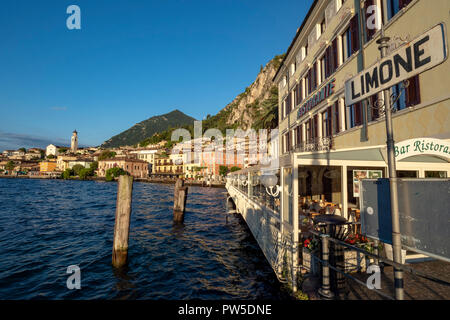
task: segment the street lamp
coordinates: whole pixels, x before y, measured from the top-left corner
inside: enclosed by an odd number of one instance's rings
[[[281,188],[278,184],[277,186],[278,178],[276,175],[273,174],[269,175],[262,175],[261,177],[261,181],[262,183],[265,187],[267,194],[271,195],[273,197],[277,197],[281,190]]]

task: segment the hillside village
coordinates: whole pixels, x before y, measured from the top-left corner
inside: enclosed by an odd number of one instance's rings
[[[223,146],[216,150],[210,146],[215,142],[208,138],[198,138],[178,145],[170,139],[173,131],[180,128],[186,129],[194,137],[194,118],[188,116],[177,109],[164,115],[154,116],[107,140],[101,146],[78,148],[78,131],[73,131],[71,139],[71,146],[58,146],[51,144],[44,149],[35,148],[12,150],[4,150],[0,157],[0,177],[56,178],[71,179],[100,179],[113,180],[123,173],[142,180],[173,181],[178,178],[183,178],[188,181],[211,184],[223,182],[226,174],[255,164],[258,159],[251,159],[249,155],[250,143],[248,139],[236,138],[231,145]],[[209,129],[215,128],[225,134],[226,129],[275,129],[278,123],[278,89],[273,84],[272,80],[285,55],[278,55],[261,68],[254,82],[214,116],[208,115],[202,122],[202,133]],[[202,146],[202,151],[198,156],[194,151],[195,142]],[[232,159],[226,157],[226,148],[234,148]],[[175,148],[181,148],[180,152],[172,152]],[[241,150],[243,155],[239,154],[236,150]]]

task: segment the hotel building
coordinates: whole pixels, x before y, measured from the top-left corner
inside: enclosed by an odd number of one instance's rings
[[[264,234],[255,237],[278,275],[285,266],[289,268],[289,281],[296,290],[296,278],[299,271],[302,235],[301,228],[305,204],[329,205],[334,212],[352,221],[358,218],[359,200],[359,178],[388,178],[385,118],[382,107],[382,94],[375,94],[360,102],[350,105],[345,100],[345,83],[380,60],[379,45],[376,41],[380,38],[381,30],[367,27],[373,20],[381,22],[386,36],[390,37],[388,55],[439,25],[445,42],[444,61],[435,67],[394,85],[389,89],[392,95],[393,123],[398,177],[445,178],[450,175],[450,90],[450,63],[448,59],[448,27],[450,23],[450,1],[443,0],[315,0],[296,34],[274,79],[279,89],[279,162],[278,181],[281,206],[279,212],[260,206],[250,205],[247,196],[247,187],[235,188],[237,179],[231,179],[227,189],[254,234]],[[278,244],[286,243],[287,251],[281,254]],[[254,173],[247,170],[250,182]],[[380,10],[373,12],[374,4]],[[258,211],[261,215],[255,221]],[[249,195],[254,191],[248,188]]]

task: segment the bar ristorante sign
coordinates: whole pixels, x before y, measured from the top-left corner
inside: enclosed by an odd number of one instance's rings
[[[307,100],[299,109],[297,115],[297,119],[299,118],[315,107],[320,103],[330,96],[334,93],[335,83],[335,79],[332,79],[325,85]]]
[[[441,157],[441,158],[450,159],[450,142],[446,140],[436,139],[435,138],[423,138],[417,138],[404,141],[395,144],[395,156],[396,160],[401,160],[412,156],[423,155],[433,155]]]

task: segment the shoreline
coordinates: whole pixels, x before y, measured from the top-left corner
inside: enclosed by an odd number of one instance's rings
[[[32,179],[55,180],[63,180],[65,179],[52,177],[42,176],[20,176],[0,175],[0,178],[7,179]],[[212,183],[209,185],[205,182],[196,182],[185,180],[185,185],[188,186],[204,187],[215,188],[225,188],[225,183]],[[153,179],[147,178],[134,178],[134,182],[154,183],[159,184],[175,184],[176,180]],[[101,177],[94,177],[85,180],[77,179],[79,178],[71,179],[67,180],[80,181],[104,181],[106,182],[105,178]],[[116,180],[109,182],[118,182]]]

